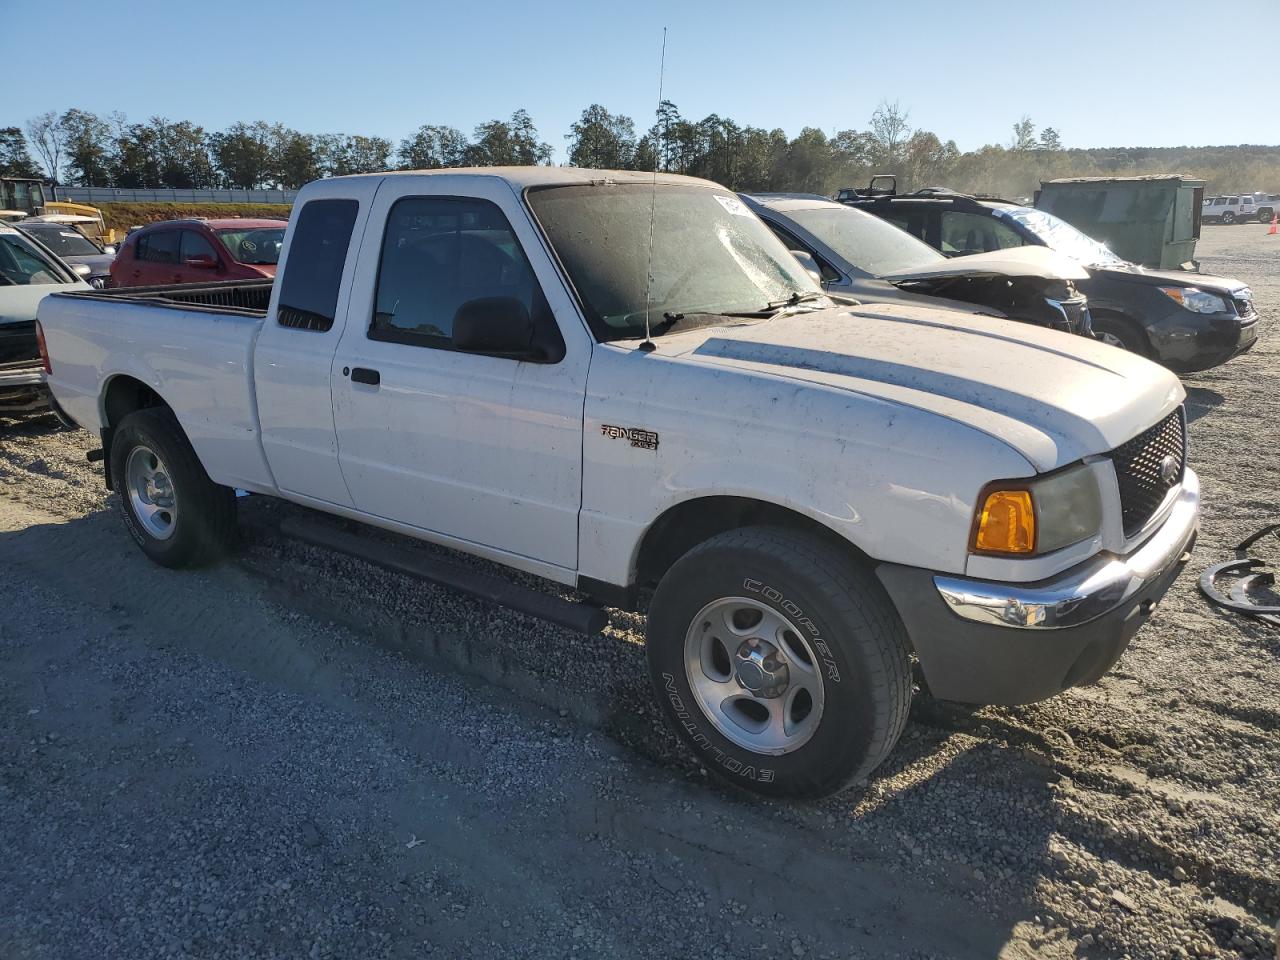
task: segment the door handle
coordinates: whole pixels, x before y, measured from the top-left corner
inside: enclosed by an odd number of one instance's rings
[[[379,371],[367,368],[357,367],[353,367],[350,376],[353,382],[376,386],[380,384],[380,375]]]

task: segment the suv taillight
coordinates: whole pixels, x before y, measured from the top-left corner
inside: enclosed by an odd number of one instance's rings
[[[35,329],[38,348],[44,371],[46,375],[52,374],[51,364],[46,341],[42,326],[38,320],[35,323]]]

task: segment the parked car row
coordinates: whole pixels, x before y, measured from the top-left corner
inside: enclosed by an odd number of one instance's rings
[[[1218,222],[1226,225],[1253,221],[1269,223],[1280,210],[1280,195],[1261,193],[1254,193],[1235,196],[1206,197],[1203,201],[1201,212],[1202,220],[1206,222]]]
[[[713,183],[668,174],[533,167],[331,178],[304,187],[278,251],[279,275],[270,279],[57,293],[40,303],[39,328],[49,388],[66,416],[97,435],[128,534],[150,559],[171,567],[212,561],[233,545],[238,489],[451,547],[580,591],[586,607],[513,584],[476,590],[531,614],[597,631],[605,620],[598,604],[648,610],[646,651],[655,695],[676,732],[709,769],[744,788],[786,797],[827,794],[865,777],[893,750],[911,707],[914,660],[933,696],[976,703],[1023,704],[1096,680],[1114,664],[1180,571],[1197,534],[1200,483],[1188,463],[1183,387],[1168,369],[1090,338],[1071,289],[1088,270],[1051,252],[1010,243],[963,264],[865,214],[823,199],[743,198]],[[186,232],[256,255],[255,225],[233,240],[182,224],[151,226],[126,242],[128,268],[164,249],[163,270],[191,266],[213,280],[215,268],[185,263]],[[314,519],[299,535],[377,561],[381,546]]]

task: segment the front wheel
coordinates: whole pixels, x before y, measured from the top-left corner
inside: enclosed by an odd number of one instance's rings
[[[1225,225],[1231,225],[1235,223],[1236,219],[1236,215],[1230,211],[1222,213],[1221,222]]]
[[[1092,317],[1092,326],[1095,336],[1099,341],[1142,356],[1149,356],[1146,340],[1136,326],[1121,318],[1095,314]]]
[[[647,654],[652,683],[674,729],[709,769],[738,786],[773,796],[814,797],[834,793],[868,776],[892,750],[905,724],[912,693],[909,651],[904,627],[879,581],[844,553],[816,538],[777,528],[755,527],[721,534],[693,549],[673,565],[656,589],[649,611]]]
[[[147,408],[125,416],[116,430],[111,444],[110,467],[114,489],[119,493],[127,529],[144,552],[154,561],[168,567],[198,566],[218,558],[233,544],[236,533],[236,505],[233,491],[211,481],[172,413],[166,408]]]

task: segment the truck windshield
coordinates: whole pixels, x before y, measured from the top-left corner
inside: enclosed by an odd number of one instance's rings
[[[73,278],[51,260],[28,239],[13,228],[0,227],[0,287],[15,285],[63,284],[73,282]]]
[[[653,325],[661,330],[662,320],[698,314],[725,315],[762,312],[782,301],[822,296],[822,290],[772,233],[733,193],[709,187],[666,183],[604,183],[532,188],[527,194],[529,204],[574,285],[597,337],[605,341],[644,336],[646,306]]]
[[[1024,207],[1004,208],[994,209],[996,215],[1014,220],[1021,224],[1047,246],[1087,266],[1110,264],[1120,264],[1125,262],[1108,248],[1057,217],[1038,209]]]
[[[233,229],[217,230],[218,236],[236,261],[251,265],[277,264],[283,244],[285,230],[282,226],[278,228]]]
[[[826,205],[815,208],[788,210],[784,213],[828,246],[851,266],[874,277],[931,265],[946,259],[943,255],[907,232],[875,216],[853,208]]]

